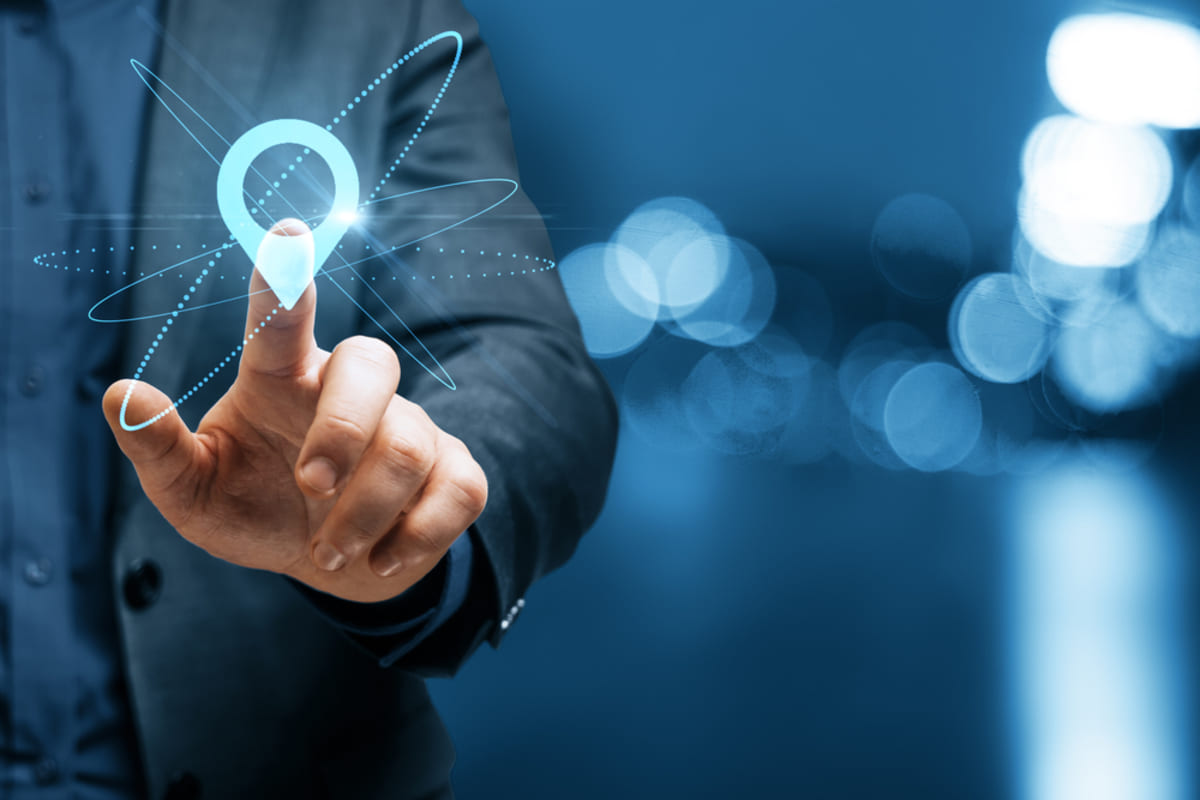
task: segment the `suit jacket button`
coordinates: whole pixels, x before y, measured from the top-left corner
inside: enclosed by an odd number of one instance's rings
[[[162,570],[155,561],[148,559],[138,559],[131,562],[123,579],[122,588],[125,601],[129,608],[136,611],[144,610],[153,604],[158,598],[161,592],[163,577]]]
[[[170,776],[163,796],[164,800],[197,800],[201,794],[201,784],[194,774],[184,771],[177,771]]]
[[[41,757],[34,765],[34,779],[37,784],[45,786],[57,782],[61,776],[60,770],[56,761],[50,757]]]

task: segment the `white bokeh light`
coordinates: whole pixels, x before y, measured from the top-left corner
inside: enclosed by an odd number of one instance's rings
[[[1020,224],[1025,237],[1042,253],[1062,264],[1076,266],[1119,266],[1130,263],[1142,252],[1148,240],[1150,225],[1167,201],[1172,187],[1173,171],[1170,155],[1161,139],[1151,130],[1096,123],[1068,115],[1057,115],[1041,121],[1027,139],[1022,158],[1024,184],[1019,201]]]
[[[1200,126],[1200,31],[1179,22],[1126,13],[1108,13],[1073,16],[1060,24],[1052,36],[1047,53],[1047,72],[1051,86],[1062,104],[1075,113],[1093,120],[1124,125],[1150,124],[1166,128],[1192,128]]]

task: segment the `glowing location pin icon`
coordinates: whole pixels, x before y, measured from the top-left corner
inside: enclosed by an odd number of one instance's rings
[[[349,228],[358,206],[359,196],[358,174],[352,157],[340,140],[324,128],[306,121],[293,119],[279,119],[263,123],[249,130],[234,142],[221,163],[217,180],[218,207],[225,223],[285,308],[291,309]],[[296,144],[307,148],[325,160],[332,173],[334,181],[334,196],[331,208],[324,221],[311,232],[311,236],[270,236],[249,211],[244,198],[244,179],[255,158],[268,149],[281,144]]]

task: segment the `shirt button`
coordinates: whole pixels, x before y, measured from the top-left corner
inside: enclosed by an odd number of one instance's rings
[[[35,364],[28,368],[19,386],[21,393],[28,397],[34,397],[40,394],[45,378],[45,372],[40,366]]]
[[[47,558],[40,558],[26,563],[24,570],[24,577],[27,583],[33,586],[43,586],[50,582],[52,575],[52,562]]]
[[[31,14],[23,15],[18,24],[18,31],[23,35],[30,36],[38,32],[41,26],[41,21],[39,17]]]
[[[52,757],[42,757],[34,764],[34,778],[37,784],[45,786],[57,782],[61,775],[57,762]]]
[[[24,185],[24,195],[27,202],[32,205],[38,204],[44,201],[50,196],[51,188],[49,182],[41,179],[32,179]]]
[[[122,584],[123,595],[126,603],[132,610],[141,611],[151,606],[159,598],[163,581],[162,569],[151,559],[137,559],[130,563]]]

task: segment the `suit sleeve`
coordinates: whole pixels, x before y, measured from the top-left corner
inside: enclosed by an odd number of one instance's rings
[[[385,168],[396,167],[385,185],[372,188],[377,199],[440,185],[448,188],[411,195],[401,203],[374,203],[368,227],[378,250],[393,250],[382,259],[400,280],[360,283],[359,299],[364,309],[388,330],[403,350],[400,392],[423,407],[442,429],[462,440],[485,471],[490,501],[473,529],[471,572],[465,599],[449,619],[397,661],[397,667],[428,675],[451,675],[484,639],[497,646],[524,605],[524,595],[533,582],[564,563],[598,514],[606,491],[615,446],[617,414],[608,386],[585,350],[579,327],[563,291],[543,220],[520,189],[498,207],[474,217],[508,195],[519,180],[505,102],[489,55],[473,19],[456,0],[406,4],[408,39],[417,44],[443,31],[455,31],[462,38],[447,37],[429,45],[390,91],[386,129],[380,132],[378,161]],[[456,225],[422,241],[412,241],[444,225]],[[368,321],[362,332],[379,335]]]

